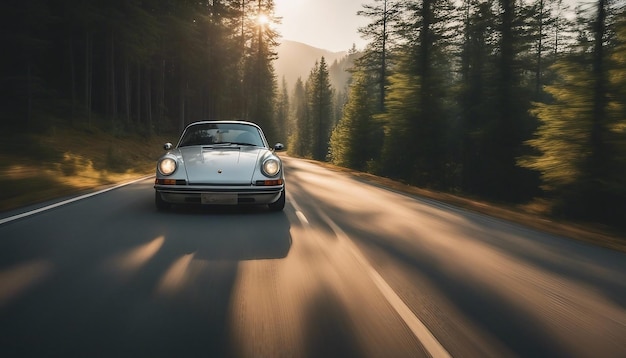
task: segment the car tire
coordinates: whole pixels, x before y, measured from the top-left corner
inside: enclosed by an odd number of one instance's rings
[[[285,190],[283,189],[279,198],[276,202],[267,205],[271,211],[281,211],[284,209],[286,200]]]
[[[161,196],[160,193],[155,191],[155,205],[158,211],[165,211],[169,209],[170,209],[171,205],[170,203],[164,201]]]

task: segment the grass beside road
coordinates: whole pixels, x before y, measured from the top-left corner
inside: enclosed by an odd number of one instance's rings
[[[172,138],[146,137],[135,134],[112,135],[95,127],[77,128],[58,127],[49,129],[44,133],[10,135],[6,132],[0,136],[3,149],[0,154],[0,211],[5,211],[31,204],[108,186],[154,173],[156,159],[163,153],[162,144]]]

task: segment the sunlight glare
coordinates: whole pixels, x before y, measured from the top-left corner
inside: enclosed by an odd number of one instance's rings
[[[141,267],[160,250],[165,240],[164,236],[160,236],[147,243],[135,248],[116,257],[109,261],[107,266],[111,267],[117,270],[124,271],[135,271]]]
[[[52,271],[53,265],[46,261],[40,260],[36,260],[17,265],[0,271],[0,307],[6,306],[9,302],[48,276]]]
[[[257,21],[259,25],[264,26],[268,24],[270,22],[268,16],[264,14],[260,14],[257,19]]]
[[[191,253],[182,256],[172,264],[161,280],[159,285],[157,291],[162,294],[171,294],[175,292],[183,286],[185,282],[187,269],[191,262],[195,254],[196,253]]]

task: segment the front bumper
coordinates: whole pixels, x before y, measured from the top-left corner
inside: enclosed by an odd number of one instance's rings
[[[281,193],[284,189],[284,184],[273,186],[215,186],[193,185],[161,185],[157,184],[153,187],[161,197],[163,201],[173,204],[196,204],[219,205],[261,205],[275,203],[280,197]]]

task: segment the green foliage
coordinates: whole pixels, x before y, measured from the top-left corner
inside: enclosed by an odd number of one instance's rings
[[[572,217],[583,218],[621,225],[626,217],[626,184],[623,179],[626,174],[626,122],[625,117],[626,97],[624,92],[626,73],[624,44],[626,39],[625,22],[615,24],[618,36],[613,49],[604,45],[604,40],[597,41],[592,53],[571,57],[558,63],[554,67],[559,79],[545,89],[554,99],[547,103],[536,103],[532,112],[542,121],[536,133],[536,137],[526,142],[538,151],[538,155],[524,156],[519,161],[520,165],[540,172],[543,186],[555,200],[554,212]],[[608,50],[607,56],[598,55]],[[597,39],[602,39],[604,35],[598,35]],[[595,61],[584,61],[592,57]]]
[[[334,125],[333,110],[333,102],[334,92],[331,86],[328,67],[324,57],[323,56],[312,70],[306,85],[306,93],[308,102],[309,124],[312,138],[311,142],[312,146],[310,149],[315,160],[327,160],[328,148],[331,131]]]
[[[386,98],[386,112],[377,117],[380,122],[384,124],[384,130],[385,136],[380,165],[381,173],[392,177],[413,180],[419,171],[419,163],[415,160],[420,146],[412,121],[419,115],[420,101],[420,83],[417,77],[401,73],[397,73],[389,78],[389,87]]]
[[[244,49],[243,58],[243,119],[249,120],[258,123],[264,128],[266,136],[272,141],[277,140],[279,130],[276,126],[273,116],[277,89],[277,85],[272,61],[275,56],[274,50],[277,44],[278,35],[270,25],[259,22],[259,16],[266,16],[270,18],[273,10],[273,0],[243,3],[250,9],[246,12],[255,16],[246,15],[253,21],[249,25],[250,32],[249,45]],[[277,22],[278,18],[272,21]]]
[[[376,130],[374,121],[372,100],[368,81],[364,73],[360,72],[355,74],[351,87],[348,101],[344,109],[343,116],[333,131],[330,140],[330,159],[334,164],[364,171],[368,171],[368,164],[377,160],[381,149],[382,139],[382,133]]]
[[[582,176],[583,164],[588,160],[591,128],[591,121],[593,98],[593,80],[585,67],[575,63],[562,62],[554,66],[555,71],[560,75],[561,81],[546,87],[545,91],[551,95],[553,99],[552,104],[536,103],[531,113],[542,121],[533,139],[526,142],[542,154],[537,156],[524,156],[518,161],[521,166],[540,172],[544,190],[552,191],[560,191],[576,182]]]
[[[299,77],[296,83],[291,107],[293,112],[290,123],[291,133],[289,138],[288,147],[291,154],[303,157],[312,157],[312,129],[310,124],[307,95],[307,91],[303,82]]]
[[[362,56],[357,59],[356,63],[358,70],[368,71],[369,77],[372,81],[371,86],[376,90],[371,93],[376,96],[377,112],[381,112],[384,110],[387,85],[387,78],[389,74],[389,70],[393,62],[393,54],[391,50],[400,38],[395,35],[393,29],[398,26],[401,18],[402,10],[402,3],[398,1],[386,0],[374,0],[374,5],[364,4],[362,10],[358,12],[358,15],[367,17],[371,20],[366,26],[359,28],[359,33],[365,38],[371,40],[364,52]]]
[[[288,88],[287,83],[285,78],[283,78],[281,87],[279,92],[277,98],[275,105],[274,113],[277,141],[285,143],[290,134],[289,122],[290,120],[290,108]]]

